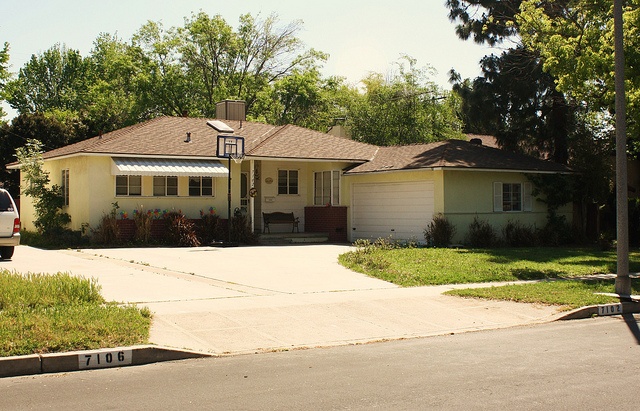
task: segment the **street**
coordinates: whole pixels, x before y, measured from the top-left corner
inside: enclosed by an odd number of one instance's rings
[[[128,409],[133,410],[186,409],[247,410],[278,409],[488,409],[636,409],[640,397],[638,375],[640,369],[638,316],[596,318],[423,338],[358,345],[233,356],[62,374],[0,379],[0,410]]]

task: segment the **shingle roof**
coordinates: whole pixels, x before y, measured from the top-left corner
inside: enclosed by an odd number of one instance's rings
[[[185,157],[215,157],[217,132],[207,125],[207,119],[199,118],[167,117],[159,117],[155,119],[50,151],[44,154],[45,159],[81,154],[95,154]],[[323,159],[360,162],[372,159],[378,147],[295,126],[276,126],[258,123],[226,120],[223,122],[235,130],[233,134],[245,138],[245,152],[246,156],[310,159]],[[187,138],[187,132],[191,133],[189,143],[185,142]]]
[[[342,161],[360,163],[346,173],[350,174],[443,167],[560,172],[570,171],[566,166],[461,140],[449,140],[436,143],[388,147],[379,147],[291,125],[279,126],[257,123],[224,120],[226,124],[235,130],[233,134],[245,138],[245,155],[255,158],[275,158]],[[207,125],[207,118],[159,117],[154,119],[44,153],[45,159],[84,154],[100,154],[116,156],[195,158],[214,158],[216,153],[216,140],[218,133]],[[190,132],[190,142],[184,142]]]
[[[448,140],[435,143],[403,146],[381,147],[372,161],[355,167],[346,173],[353,174],[400,170],[406,170],[426,168],[468,168],[494,170],[520,170],[544,172],[567,172],[571,170],[566,166],[548,161],[541,160],[528,156],[468,142],[461,140]]]
[[[255,157],[316,159],[335,160],[343,160],[355,162],[362,162],[372,160],[379,147],[352,140],[348,138],[339,137],[291,125],[282,127],[259,145],[250,151],[250,155]]]

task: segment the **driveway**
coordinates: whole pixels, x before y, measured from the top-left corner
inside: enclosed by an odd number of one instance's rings
[[[106,299],[148,306],[154,314],[150,341],[155,344],[219,354],[240,353],[371,342],[390,339],[411,338],[546,322],[556,313],[556,308],[516,303],[465,299],[441,295],[454,286],[404,288],[345,269],[337,263],[337,256],[351,249],[346,245],[298,245],[293,246],[217,248],[211,247],[185,248],[140,248],[73,250],[41,250],[25,246],[18,247],[12,260],[0,262],[0,269],[22,272],[66,272],[98,280]]]

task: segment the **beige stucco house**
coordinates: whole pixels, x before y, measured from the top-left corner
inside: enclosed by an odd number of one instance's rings
[[[239,209],[249,215],[255,232],[263,231],[262,213],[291,212],[300,219],[300,232],[326,232],[333,241],[353,241],[359,238],[391,237],[398,240],[424,240],[423,231],[435,214],[441,213],[457,226],[457,242],[463,241],[469,224],[476,216],[488,221],[498,230],[511,219],[542,227],[546,222],[546,205],[531,196],[532,185],[525,175],[531,173],[566,173],[569,169],[558,164],[508,152],[485,145],[478,138],[471,141],[456,140],[397,147],[379,147],[290,125],[276,126],[231,119],[224,114],[217,119],[226,129],[222,133],[208,125],[207,118],[161,117],[44,153],[44,167],[50,173],[51,183],[63,186],[67,202],[66,211],[72,216],[71,229],[78,230],[84,225],[96,227],[103,215],[110,211],[113,203],[118,202],[120,218],[131,218],[135,210],[179,210],[190,218],[199,218],[201,213],[214,212],[227,219],[229,166],[231,176],[232,210]],[[243,137],[245,142],[245,159],[239,164],[215,157],[217,135],[225,133]],[[33,208],[28,198],[22,197],[21,212],[23,228],[33,230]],[[272,231],[291,231],[291,225],[272,226]],[[571,219],[571,205],[561,211]]]

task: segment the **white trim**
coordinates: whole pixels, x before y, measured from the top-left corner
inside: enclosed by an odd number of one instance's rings
[[[493,191],[494,189],[493,198],[493,211],[496,212],[502,212],[503,210],[503,186],[502,182],[494,182],[493,185]]]
[[[503,186],[504,184],[515,185],[520,185],[520,210],[510,210],[505,212],[511,213],[529,212],[533,211],[532,184],[531,182],[517,182],[513,183],[493,182],[493,212],[504,212]]]

